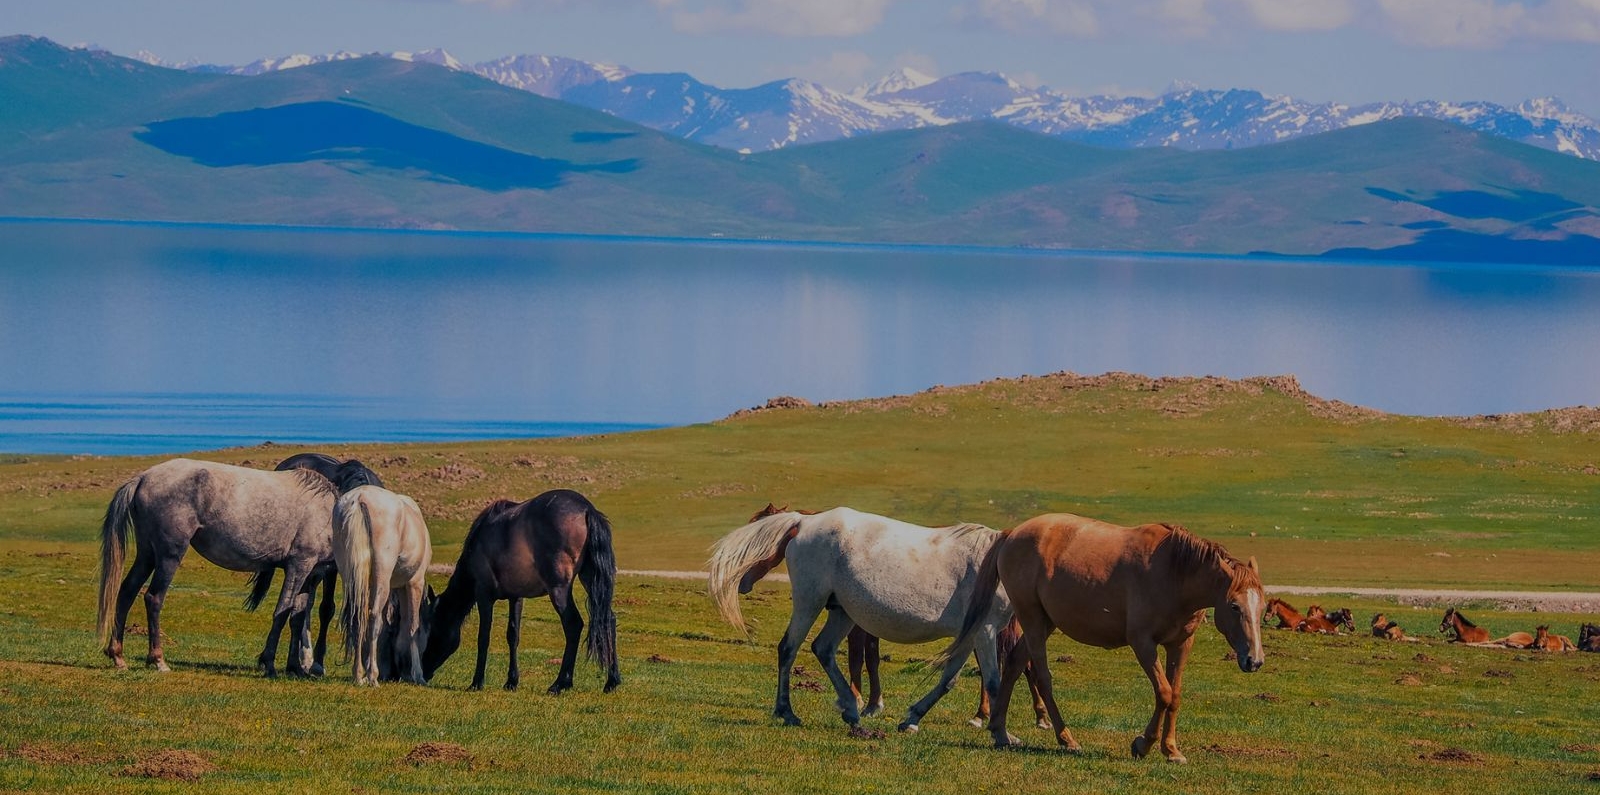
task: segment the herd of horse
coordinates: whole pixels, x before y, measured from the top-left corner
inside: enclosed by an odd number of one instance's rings
[[[810,648],[834,687],[838,714],[851,727],[882,709],[878,640],[914,644],[950,639],[935,663],[941,671],[935,686],[911,706],[898,728],[909,733],[950,689],[969,655],[976,658],[983,685],[975,726],[985,723],[997,748],[1019,744],[1007,728],[1009,701],[1018,678],[1028,678],[1038,723],[1068,752],[1080,750],[1056,703],[1045,640],[1057,630],[1079,642],[1108,649],[1130,647],[1153,690],[1154,710],[1130,749],[1139,758],[1157,748],[1168,761],[1183,762],[1176,731],[1186,662],[1208,611],[1243,673],[1263,667],[1262,623],[1270,615],[1284,628],[1331,633],[1354,626],[1350,610],[1297,612],[1279,599],[1267,600],[1255,559],[1239,560],[1220,545],[1170,523],[1126,527],[1065,513],[1040,515],[1004,532],[973,523],[931,528],[842,507],[818,513],[768,506],[711,547],[708,595],[728,624],[746,630],[739,597],[781,563],[788,567],[793,612],[778,646],[774,717],[800,725],[790,699],[790,678],[801,646],[819,615],[827,615]],[[190,547],[219,567],[252,574],[247,609],[262,603],[278,570],[285,575],[258,665],[272,677],[282,630],[289,627],[288,674],[322,675],[336,579],[344,580],[344,645],[355,683],[427,682],[459,647],[466,615],[478,611],[478,651],[471,689],[483,688],[495,602],[508,600],[509,691],[519,687],[517,656],[523,600],[548,596],[565,634],[565,648],[551,694],[570,689],[584,624],[573,587],[581,582],[588,599],[587,655],[604,671],[606,693],[620,685],[613,599],[616,571],[610,522],[583,494],[558,488],[524,502],[494,501],[474,519],[446,588],[437,595],[425,584],[432,544],[418,504],[385,488],[379,475],[359,462],[309,452],[286,459],[273,471],[173,458],[136,475],[116,490],[103,520],[98,622],[104,653],[124,669],[123,639],[132,602],[144,590],[150,666],[168,671],[161,645],[160,612],[173,576]],[[1578,645],[1541,629],[1527,643],[1600,649],[1600,627],[1584,625]],[[1445,618],[1464,642],[1476,642],[1475,627],[1454,609]],[[1404,640],[1405,632],[1380,614],[1373,621],[1374,635]],[[313,644],[310,629],[318,588],[323,592],[318,635]],[[849,643],[850,678],[838,666],[840,643]],[[870,694],[861,697],[861,667],[869,672]],[[122,575],[131,532],[136,557]]]
[[[1586,623],[1581,625],[1579,639],[1576,643],[1566,636],[1551,634],[1548,625],[1538,625],[1533,633],[1518,631],[1499,638],[1492,638],[1490,632],[1472,622],[1455,607],[1446,610],[1439,626],[1439,632],[1446,635],[1447,642],[1479,647],[1561,652],[1572,651],[1600,652],[1600,625]],[[1328,613],[1318,605],[1312,604],[1303,615],[1282,599],[1275,598],[1268,601],[1268,615],[1277,621],[1276,628],[1319,634],[1338,634],[1341,627],[1354,633],[1355,627],[1352,612],[1347,608]],[[1371,620],[1371,636],[1383,639],[1419,643],[1420,638],[1406,634],[1401,626],[1383,613],[1376,613]]]

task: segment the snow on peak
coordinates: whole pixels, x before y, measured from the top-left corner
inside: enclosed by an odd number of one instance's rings
[[[859,97],[871,97],[890,94],[922,87],[935,82],[936,78],[910,67],[903,67],[892,72],[875,82],[857,88],[852,94]]]

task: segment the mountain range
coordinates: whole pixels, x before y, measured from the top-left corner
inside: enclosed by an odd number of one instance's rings
[[[885,243],[943,244],[1068,249],[1587,264],[1600,263],[1600,164],[1431,119],[1397,118],[1233,150],[1186,151],[1175,147],[1115,148],[1085,144],[991,120],[922,126],[743,155],[434,62],[439,56],[345,58],[249,75],[163,68],[102,52],[66,48],[42,38],[15,36],[0,41],[0,217],[96,219]],[[571,62],[542,73],[545,86],[594,86],[589,66]]]
[[[1157,97],[1070,96],[1044,88],[1028,88],[996,72],[969,72],[936,78],[905,68],[848,93],[790,78],[744,89],[722,89],[681,73],[638,73],[623,67],[552,56],[520,55],[468,65],[441,49],[380,54],[398,60],[424,62],[478,74],[505,85],[596,109],[698,142],[750,153],[894,130],[991,119],[1073,141],[1114,148],[1166,146],[1192,150],[1225,149],[1271,143],[1392,118],[1418,117],[1451,121],[1478,131],[1589,159],[1600,159],[1600,124],[1551,98],[1529,100],[1510,107],[1487,102],[1382,102],[1353,106],[1337,103],[1316,103],[1244,89],[1213,90],[1180,85]],[[151,64],[210,72],[250,75],[361,56],[347,52],[265,59],[241,66],[174,64],[143,51],[134,57]]]

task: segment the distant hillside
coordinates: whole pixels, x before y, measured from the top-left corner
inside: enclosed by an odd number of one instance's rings
[[[700,145],[611,116],[419,60],[352,58],[247,76],[178,71],[25,36],[0,42],[0,216],[123,219],[984,245],[1217,253],[1275,252],[1284,254],[1577,263],[1600,263],[1600,165],[1428,119],[1398,119],[1233,152],[1096,148],[990,121],[906,130],[750,155]]]

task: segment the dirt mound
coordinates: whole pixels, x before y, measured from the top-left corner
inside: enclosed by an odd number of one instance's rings
[[[214,772],[219,768],[194,752],[176,749],[162,749],[142,756],[138,761],[120,770],[117,775],[127,777],[142,777],[168,780],[197,781],[205,774]]]
[[[86,765],[107,763],[116,760],[116,755],[106,751],[88,750],[70,745],[25,743],[14,750],[0,754],[20,758],[39,765]]]
[[[1447,747],[1429,754],[1422,754],[1418,757],[1432,761],[1462,763],[1480,763],[1484,760],[1477,755],[1463,749],[1455,747]]]
[[[738,410],[727,418],[731,419],[768,411],[809,408],[815,405],[810,401],[800,397],[784,395],[768,399],[764,405]]]
[[[426,764],[462,764],[471,765],[475,760],[475,756],[461,746],[453,743],[443,742],[423,742],[413,747],[400,761],[417,767]]]
[[[855,739],[874,740],[880,740],[886,738],[886,733],[880,729],[870,729],[864,728],[859,725],[855,725],[850,728],[848,736]]]

